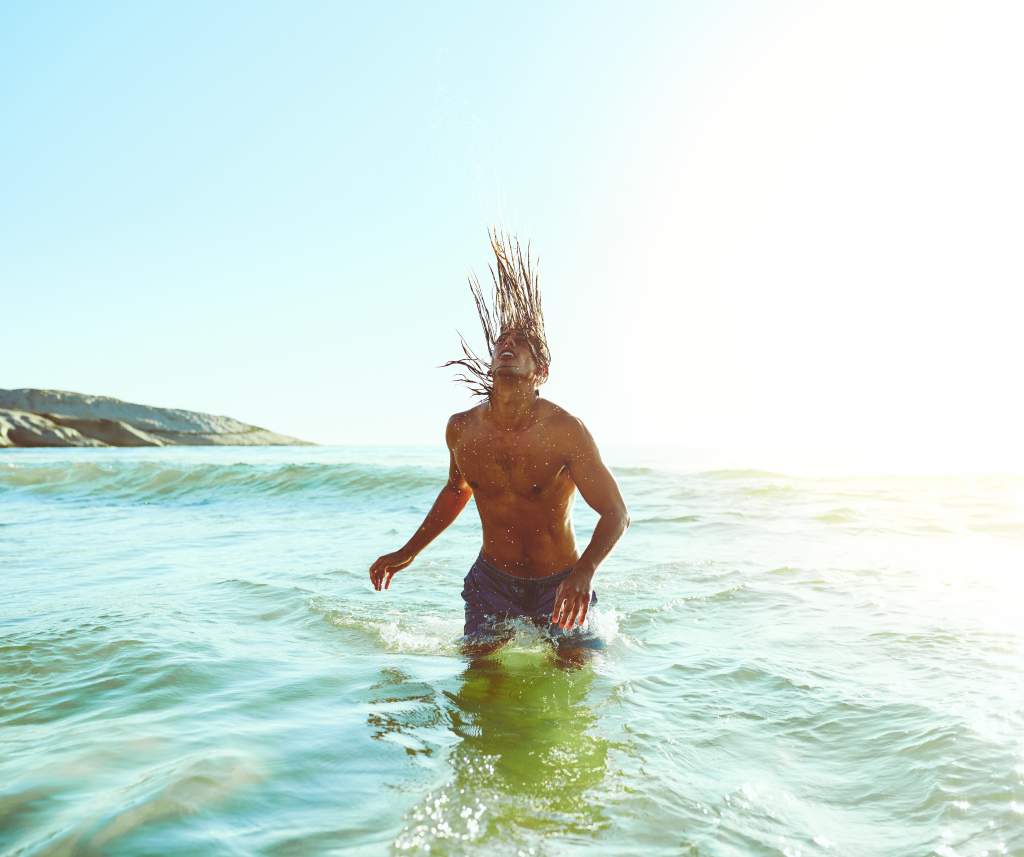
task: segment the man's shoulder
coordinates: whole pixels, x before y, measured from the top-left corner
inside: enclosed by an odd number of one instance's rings
[[[448,419],[448,425],[462,425],[468,422],[477,416],[483,406],[479,404],[469,409],[452,414]]]
[[[478,416],[481,405],[476,405],[470,409],[452,414],[448,419],[446,430],[446,436],[450,439],[458,434]]]
[[[546,428],[570,440],[574,439],[581,430],[585,430],[582,420],[563,407],[548,400],[541,400],[541,404],[545,411],[542,416],[543,423]]]
[[[542,410],[542,418],[547,421],[554,421],[560,423],[579,422],[578,418],[563,407],[547,399],[540,399],[537,404]]]

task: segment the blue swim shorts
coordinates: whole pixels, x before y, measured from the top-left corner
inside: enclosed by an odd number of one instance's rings
[[[565,637],[581,635],[582,631],[578,626],[568,632],[550,622],[555,596],[559,585],[572,571],[572,566],[554,574],[539,578],[524,578],[509,574],[485,560],[481,552],[466,576],[462,596],[465,602],[465,637],[470,638],[496,637],[499,626],[515,618],[523,618],[548,631],[552,637]],[[597,603],[597,592],[592,590],[591,605]]]

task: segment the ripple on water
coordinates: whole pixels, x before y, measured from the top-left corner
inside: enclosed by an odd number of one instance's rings
[[[378,651],[382,647],[388,651],[412,653],[459,654],[458,638],[462,631],[461,616],[439,616],[423,612],[413,612],[396,608],[383,609],[369,604],[349,601],[331,596],[315,596],[307,600],[307,608],[335,627],[350,632],[357,641]]]
[[[163,822],[186,819],[221,804],[234,793],[266,778],[267,772],[257,756],[247,753],[211,750],[182,757],[149,768],[108,788],[92,790],[88,800],[65,806],[40,827],[21,831],[13,852],[43,857],[63,857],[76,854],[104,854],[135,836],[142,836],[147,851],[159,842],[158,825]],[[38,801],[40,789],[28,790]]]
[[[335,627],[352,633],[353,639],[374,650],[384,649],[389,652],[419,654],[461,655],[462,650],[463,616],[459,613],[438,615],[425,611],[413,612],[396,607],[384,609],[365,603],[352,602],[329,596],[315,596],[307,600],[308,609]],[[587,627],[607,644],[617,638],[619,627],[619,613],[595,607],[588,615]],[[516,620],[508,623],[514,635],[512,646],[545,649],[548,634],[525,620]]]

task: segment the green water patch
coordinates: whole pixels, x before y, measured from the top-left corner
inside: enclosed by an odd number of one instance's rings
[[[608,774],[611,743],[597,732],[598,717],[591,694],[594,677],[592,665],[567,670],[549,650],[521,647],[509,647],[494,656],[470,660],[455,689],[446,693],[452,732],[461,740],[448,757],[449,780],[429,793],[407,813],[405,826],[393,844],[394,853],[480,854],[496,847],[508,853],[540,848],[548,837],[556,836],[563,841],[590,841],[611,822],[594,794]]]

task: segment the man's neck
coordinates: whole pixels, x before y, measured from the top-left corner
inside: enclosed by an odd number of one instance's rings
[[[518,379],[506,382],[502,379],[500,384],[497,380],[492,388],[487,407],[489,417],[500,427],[511,430],[525,427],[530,422],[538,401],[536,390],[531,380],[522,381]]]

